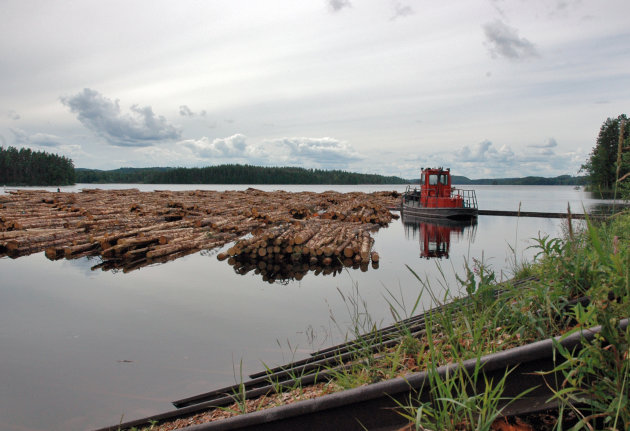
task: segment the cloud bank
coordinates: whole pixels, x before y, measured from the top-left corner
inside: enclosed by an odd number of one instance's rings
[[[267,139],[255,144],[249,143],[246,136],[242,134],[236,134],[228,137],[212,139],[205,137],[179,141],[172,150],[184,157],[197,162],[208,163],[246,163],[273,166],[296,166],[326,168],[345,169],[352,163],[364,159],[349,144],[329,137],[318,138],[296,137],[289,137],[273,139]]]
[[[492,142],[487,140],[463,147],[457,151],[440,153],[434,153],[418,159],[419,166],[436,166],[451,167],[452,172],[457,175],[463,175],[473,178],[521,177],[525,171],[532,175],[549,177],[564,174],[576,175],[578,170],[586,155],[579,150],[561,153],[557,153],[555,149],[558,145],[555,139],[551,138],[546,144],[540,145],[533,144],[526,147],[534,149],[522,152],[516,152],[508,145],[495,146]]]
[[[50,134],[40,133],[30,134],[20,129],[10,129],[14,136],[14,141],[17,146],[23,146],[28,147],[32,146],[47,147],[58,147],[62,145],[61,139],[57,136]]]
[[[167,122],[163,116],[156,116],[150,106],[140,107],[134,104],[130,108],[130,113],[122,114],[118,100],[113,101],[94,90],[86,88],[82,92],[70,97],[62,97],[61,102],[69,108],[71,112],[77,115],[77,119],[86,127],[105,139],[111,145],[126,147],[134,147],[149,146],[161,141],[173,140],[181,137],[181,131]]]

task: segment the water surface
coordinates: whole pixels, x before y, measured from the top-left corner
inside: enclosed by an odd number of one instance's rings
[[[409,308],[422,288],[406,265],[423,278],[427,278],[436,295],[443,295],[446,283],[455,286],[455,272],[461,273],[465,262],[482,259],[496,270],[499,277],[508,278],[515,262],[533,257],[530,238],[545,234],[560,235],[563,222],[555,219],[495,217],[481,216],[475,226],[427,228],[414,222],[396,220],[375,234],[375,248],[381,257],[378,269],[345,269],[334,276],[309,273],[301,280],[269,284],[253,272],[239,276],[227,262],[218,262],[214,252],[204,252],[129,273],[92,271],[99,258],[49,261],[42,253],[16,259],[0,258],[0,430],[84,430],[118,423],[123,415],[125,421],[171,409],[170,401],[234,383],[241,360],[246,374],[303,357],[314,349],[342,341],[343,333],[338,330],[351,320],[340,292],[347,296],[358,293],[375,321],[389,323],[391,318],[385,298],[392,294]],[[564,186],[475,186],[481,208],[529,211],[565,211],[569,202],[575,213],[599,203],[580,190]],[[254,186],[262,190],[315,191],[335,190],[346,191],[404,190],[403,186]],[[244,189],[248,186],[146,185],[98,185],[102,188],[136,187],[142,190]],[[448,237],[448,256],[427,258],[425,243],[443,241]],[[428,294],[424,294],[420,307],[432,305]],[[65,191],[96,187],[92,185],[77,185]]]

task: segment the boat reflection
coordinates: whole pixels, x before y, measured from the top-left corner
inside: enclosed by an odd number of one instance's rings
[[[449,258],[451,240],[458,242],[465,238],[473,243],[476,232],[477,222],[476,218],[464,221],[460,220],[425,218],[403,214],[402,220],[407,238],[413,238],[418,237],[420,248],[420,257],[428,259],[435,258]]]

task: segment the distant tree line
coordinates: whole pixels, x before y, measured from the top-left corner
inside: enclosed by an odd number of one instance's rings
[[[19,150],[10,146],[6,149],[0,146],[0,184],[7,185],[25,185],[30,186],[59,185],[69,185],[75,183],[75,169],[72,160],[66,157],[41,151],[33,151],[28,148],[22,148]]]
[[[123,168],[112,170],[76,169],[76,182],[81,183],[135,183],[158,184],[341,184],[407,184],[408,180],[393,176],[384,176],[373,174],[364,174],[335,170],[308,169],[296,167],[268,167],[234,164],[197,168]]]
[[[588,159],[581,169],[588,174],[590,188],[594,191],[609,192],[614,190],[616,185],[629,196],[630,188],[630,123],[624,113],[615,118],[609,118],[601,125],[596,143]]]
[[[516,178],[479,179],[472,179],[462,176],[452,176],[452,183],[460,185],[535,185],[586,185],[588,181],[587,176],[578,176],[562,175],[555,177],[549,177],[531,176]]]

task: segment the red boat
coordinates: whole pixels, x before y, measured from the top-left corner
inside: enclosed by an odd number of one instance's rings
[[[402,197],[402,213],[422,217],[458,219],[468,219],[477,217],[478,209],[476,195],[474,190],[462,190],[452,187],[450,169],[434,168],[423,168],[421,172],[420,189],[408,187]]]

